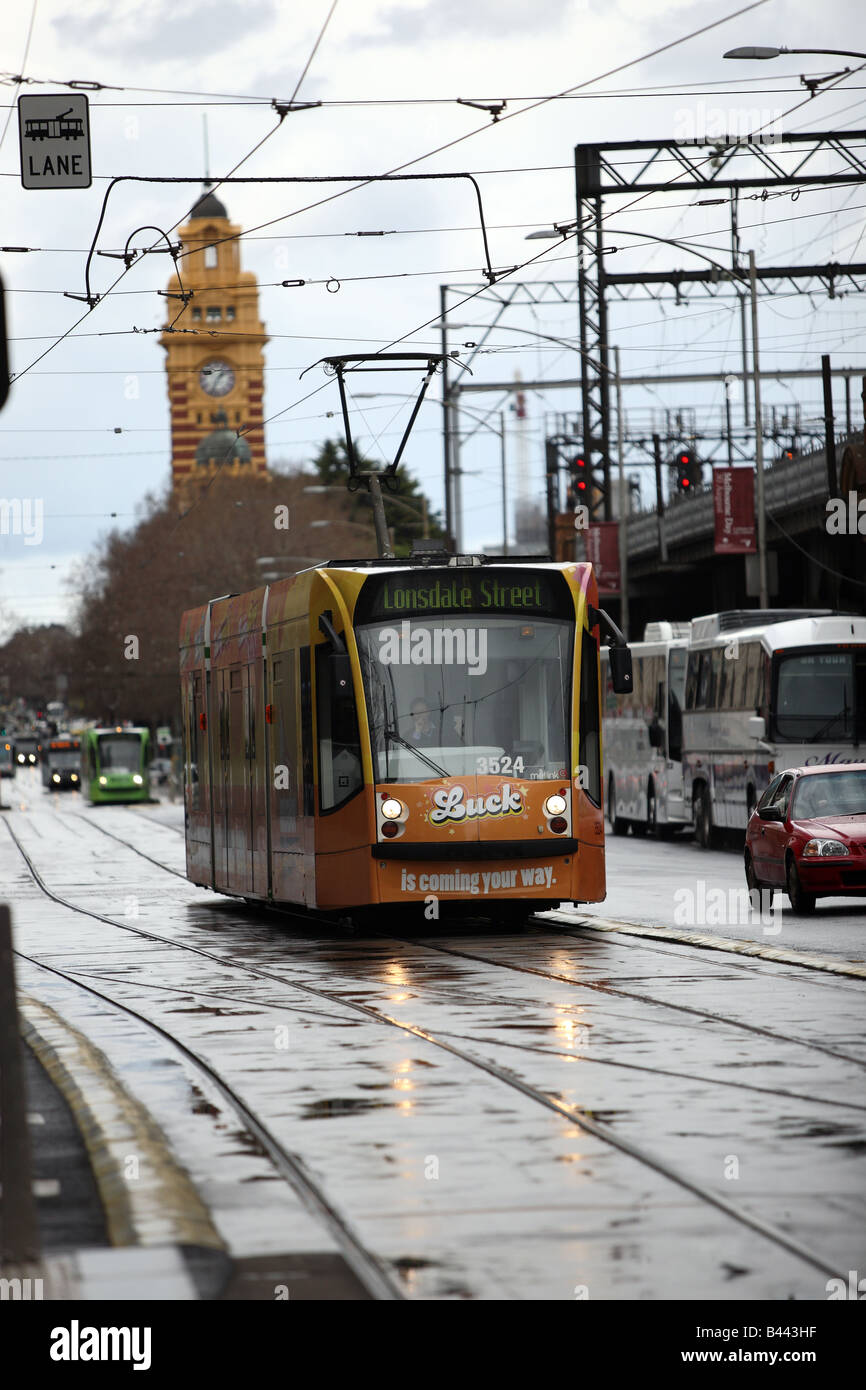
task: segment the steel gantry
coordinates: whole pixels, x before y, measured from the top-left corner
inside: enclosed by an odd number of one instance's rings
[[[862,156],[866,130],[763,136],[759,133],[740,139],[634,141],[577,145],[575,152],[577,223],[579,330],[584,453],[591,472],[604,478],[605,518],[610,519],[610,379],[607,298],[609,291],[630,299],[636,286],[671,286],[679,303],[693,290],[714,296],[731,290],[742,296],[748,273],[739,256],[738,203],[741,190],[761,190],[753,196],[766,199],[779,189],[866,182],[866,164]],[[608,272],[605,259],[605,198],[629,195],[635,204],[651,193],[712,193],[728,189],[728,197],[699,200],[698,205],[719,201],[731,204],[731,270],[714,265],[694,271]],[[832,297],[845,281],[861,289],[856,278],[866,276],[866,263],[846,265],[764,267],[757,270],[758,280],[772,283],[815,281]],[[829,172],[818,172],[819,159],[829,166]]]

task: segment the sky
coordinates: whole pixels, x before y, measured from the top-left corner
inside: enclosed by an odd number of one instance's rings
[[[0,498],[42,509],[41,533],[0,534],[0,636],[20,624],[69,620],[74,597],[69,577],[109,528],[131,526],[145,498],[166,488],[170,464],[168,400],[158,331],[165,320],[169,257],[142,256],[118,282],[123,262],[95,255],[91,280],[102,298],[90,312],[82,299],[85,263],[112,177],[202,179],[205,167],[203,119],[206,115],[211,176],[268,177],[471,172],[478,180],[494,269],[519,267],[500,283],[554,281],[574,290],[575,242],[526,240],[528,232],[575,220],[574,146],[578,143],[828,130],[866,131],[866,72],[853,71],[810,98],[799,76],[830,74],[857,60],[785,55],[770,63],[724,61],[724,50],[744,43],[805,48],[844,43],[866,52],[866,25],[861,0],[766,0],[736,17],[737,0],[409,0],[307,0],[149,0],[15,0],[0,11],[0,244],[33,249],[0,253],[14,383],[0,419]],[[371,185],[224,184],[218,195],[243,229],[241,264],[260,279],[260,312],[267,329],[265,406],[268,459],[282,466],[309,464],[323,440],[341,433],[336,388],[315,364],[325,353],[374,352],[396,343],[408,351],[439,351],[440,284],[481,288],[484,261],[477,208],[469,181],[454,179]],[[529,381],[524,419],[508,408],[514,395],[491,391],[463,398],[463,548],[495,545],[502,536],[500,428],[504,423],[510,531],[514,507],[542,499],[544,439],[556,414],[579,409],[578,387],[545,388],[542,382],[579,376],[576,306],[561,301],[511,309],[472,362],[472,383]],[[650,425],[651,411],[689,407],[703,420],[724,407],[723,375],[741,366],[740,323],[736,300],[659,302],[640,297],[610,307],[609,338],[621,351],[625,419]],[[763,265],[866,261],[866,188],[852,184],[740,200],[740,245]],[[675,183],[626,209],[618,197],[605,203],[605,238],[616,270],[695,268],[730,255],[729,209],[677,191]],[[795,294],[790,286],[759,301],[760,362],[765,371],[820,367],[820,354],[866,371],[866,325],[854,295]],[[22,189],[15,103],[20,93],[68,93],[80,81],[103,84],[90,95],[93,184],[86,191]],[[136,228],[180,226],[199,186],[130,182],[113,189],[96,247],[116,253]],[[407,376],[365,382],[353,428],[364,452],[387,460],[401,432]],[[437,507],[443,506],[440,383],[433,381],[404,460]],[[765,403],[816,414],[821,382],[799,378],[763,386]],[[451,313],[450,348],[478,340],[495,311],[479,297]],[[696,370],[718,373],[717,383],[629,385],[629,376]],[[279,118],[270,102],[290,100],[323,103]],[[498,120],[456,99],[505,106]],[[817,155],[812,169],[831,173],[831,156]],[[153,245],[157,234],[145,230],[133,244]]]

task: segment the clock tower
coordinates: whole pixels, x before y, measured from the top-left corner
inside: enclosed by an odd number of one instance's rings
[[[257,281],[252,272],[240,270],[239,226],[230,222],[224,205],[206,186],[179,232],[183,250],[179,261],[181,281],[174,274],[168,285],[168,323],[172,322],[181,306],[180,291],[193,292],[172,329],[165,328],[159,341],[165,350],[171,422],[172,482],[177,498],[187,500],[218,471],[261,476],[267,472],[264,447],[263,410],[264,345],[268,340],[259,316]]]

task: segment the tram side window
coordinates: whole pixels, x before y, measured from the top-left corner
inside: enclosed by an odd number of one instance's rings
[[[276,717],[273,723],[274,794],[280,831],[285,834],[296,835],[298,802],[297,749],[298,714],[297,709],[294,653],[289,652],[274,658],[272,667],[273,701]]]
[[[192,698],[188,712],[189,723],[185,723],[185,731],[187,735],[187,748],[189,800],[189,810],[197,810],[200,806],[201,795],[198,766],[206,757],[206,752],[203,747],[205,733],[200,729],[201,715],[203,711],[201,674],[194,674],[192,682]]]
[[[585,783],[584,789],[595,805],[601,806],[601,786],[599,720],[598,654],[595,641],[589,633],[584,630],[582,640],[580,683],[579,730],[579,762]]]
[[[362,787],[362,773],[360,740],[354,694],[341,693],[336,687],[331,649],[327,644],[320,644],[315,651],[316,675],[316,706],[319,754],[319,808],[322,813],[338,809]]]

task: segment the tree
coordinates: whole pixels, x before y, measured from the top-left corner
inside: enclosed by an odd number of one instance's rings
[[[441,517],[431,509],[427,498],[416,479],[399,468],[396,475],[396,486],[392,489],[383,485],[386,519],[394,534],[394,548],[399,557],[410,554],[413,541],[425,533],[424,519],[426,511],[428,537],[445,540],[445,532]],[[345,445],[339,441],[325,440],[313,462],[322,484],[335,489],[347,485],[350,475],[349,464]],[[370,496],[362,486],[355,494],[349,493],[352,521],[364,520],[370,515]],[[358,468],[371,471],[375,466],[356,452]],[[389,507],[389,498],[397,499]]]

